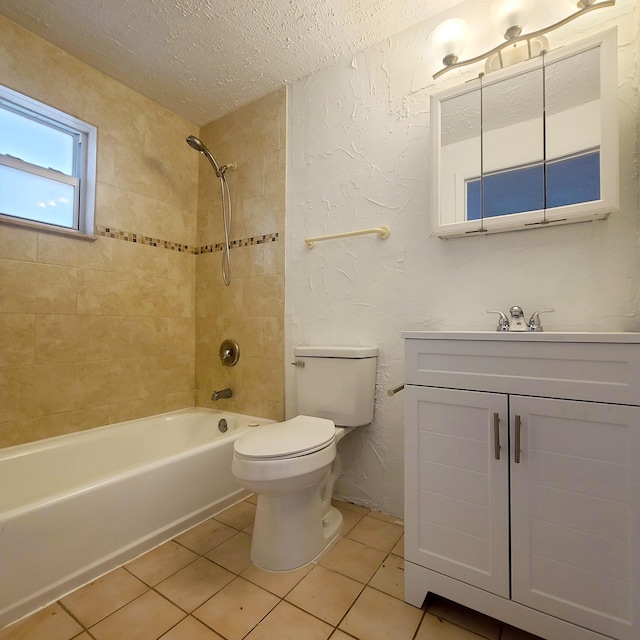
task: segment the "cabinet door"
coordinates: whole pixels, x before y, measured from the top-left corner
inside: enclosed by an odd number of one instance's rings
[[[405,553],[407,560],[502,596],[509,597],[508,459],[507,395],[473,392],[406,385],[405,391]]]
[[[638,622],[640,587],[638,528],[640,521],[640,407],[511,396],[511,441],[515,448],[519,423],[520,461],[515,462],[512,451],[511,478],[512,502],[512,596],[514,600],[555,616],[615,638],[635,640],[640,637]]]

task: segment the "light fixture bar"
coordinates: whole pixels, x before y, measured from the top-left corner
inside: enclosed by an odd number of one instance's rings
[[[617,0],[603,0],[596,3],[587,5],[586,2],[580,2],[579,5],[586,5],[574,13],[559,21],[546,27],[530,33],[518,36],[498,45],[492,49],[484,53],[469,59],[456,62],[445,67],[432,76],[434,80],[451,70],[479,62],[496,54],[500,54],[504,49],[523,41],[527,41],[530,47],[530,41],[549,32],[559,28],[580,17],[585,14],[597,9],[614,6]]]

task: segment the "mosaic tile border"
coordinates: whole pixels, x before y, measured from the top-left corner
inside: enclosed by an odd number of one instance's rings
[[[205,254],[223,250],[225,244],[221,243],[211,244],[198,247],[188,245],[151,237],[126,231],[118,230],[111,227],[96,226],[96,235],[120,240],[143,245],[156,247],[174,251],[197,255]],[[273,233],[230,241],[230,249],[274,242],[279,240],[279,233]]]

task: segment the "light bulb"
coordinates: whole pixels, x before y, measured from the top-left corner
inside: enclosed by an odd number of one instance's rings
[[[432,45],[434,49],[434,54],[440,58],[445,66],[450,66],[456,63],[466,44],[469,30],[466,21],[460,18],[454,18],[443,21],[433,32],[432,37]]]
[[[519,36],[529,19],[534,7],[535,0],[495,0],[492,5],[492,15],[493,21],[496,27],[506,40],[510,40]]]

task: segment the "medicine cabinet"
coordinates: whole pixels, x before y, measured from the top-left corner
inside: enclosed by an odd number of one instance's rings
[[[489,75],[482,75],[466,84],[431,96],[433,235],[439,237],[464,236],[531,228],[605,218],[618,208],[617,48],[614,30],[570,46],[564,47]]]

